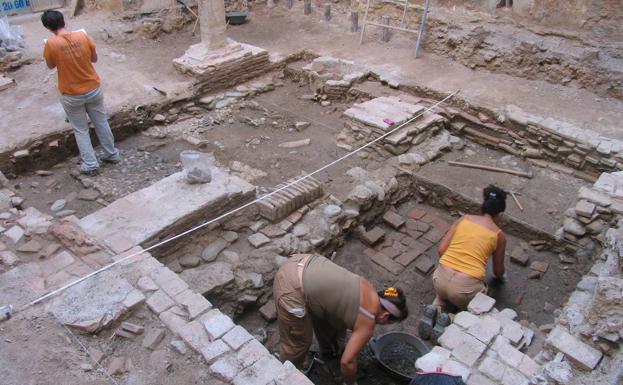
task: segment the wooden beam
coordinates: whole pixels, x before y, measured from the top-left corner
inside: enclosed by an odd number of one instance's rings
[[[529,178],[533,177],[532,173],[529,173],[517,170],[505,169],[492,166],[481,165],[477,164],[460,162],[454,161],[448,161],[448,164],[452,166],[456,166],[470,168],[478,169],[495,172],[505,173],[519,176]]]

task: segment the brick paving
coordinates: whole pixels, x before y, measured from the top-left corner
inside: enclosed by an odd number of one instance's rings
[[[406,216],[394,211],[388,211],[384,214],[380,223],[361,234],[361,242],[370,248],[365,249],[364,254],[376,264],[395,275],[399,275],[407,269],[413,269],[422,275],[426,276],[430,274],[436,265],[438,256],[435,245],[439,243],[445,234],[451,228],[451,223],[429,211],[414,207],[406,210]]]

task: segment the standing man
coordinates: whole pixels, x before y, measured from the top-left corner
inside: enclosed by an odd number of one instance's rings
[[[58,87],[61,94],[60,101],[72,127],[81,157],[80,173],[91,176],[97,175],[99,171],[99,163],[90,139],[87,114],[95,127],[95,132],[103,149],[104,154],[99,160],[104,162],[115,163],[120,161],[119,151],[115,148],[113,135],[108,122],[104,105],[103,94],[100,84],[100,79],[92,64],[97,62],[96,46],[92,39],[82,31],[70,32],[65,29],[64,17],[59,11],[49,10],[42,13],[41,22],[55,36],[46,41],[43,55],[47,65],[50,69],[57,68],[58,76]]]
[[[341,372],[346,385],[356,384],[358,354],[373,335],[376,324],[387,324],[404,320],[408,314],[405,297],[401,289],[392,287],[377,292],[369,281],[339,266],[322,256],[313,254],[295,254],[282,264],[274,279],[273,294],[277,309],[280,338],[280,357],[282,361],[289,360],[298,367],[302,365],[315,333],[320,347],[321,358],[326,359],[340,356]],[[343,343],[347,328],[353,333],[344,347]]]

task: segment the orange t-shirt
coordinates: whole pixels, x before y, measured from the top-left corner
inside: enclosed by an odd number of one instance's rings
[[[71,95],[79,95],[84,94],[96,88],[100,85],[100,79],[92,64],[91,59],[95,52],[96,47],[92,39],[83,32],[72,32],[67,34],[55,36],[47,41],[44,48],[44,58],[56,66],[58,74],[58,88],[62,94]]]

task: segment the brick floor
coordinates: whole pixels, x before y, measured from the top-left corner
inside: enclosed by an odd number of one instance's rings
[[[418,258],[416,262],[415,266],[418,271],[424,275],[426,275],[432,270],[435,265],[435,264],[431,259],[431,258],[427,256],[423,256],[419,258]]]
[[[405,224],[405,222],[404,218],[400,215],[396,213],[391,211],[387,211],[383,216],[383,220],[394,229],[398,229]]]
[[[369,245],[373,245],[380,241],[384,238],[385,234],[385,231],[380,228],[381,227],[376,226],[370,230],[363,233],[362,235],[362,239]]]
[[[382,253],[376,253],[372,258],[371,256],[372,261],[382,267],[389,271],[393,274],[396,275],[400,274],[404,270],[403,266],[393,260]]]
[[[410,218],[415,219],[420,219],[426,215],[427,214],[426,211],[415,208],[413,208],[409,210],[408,215]]]

